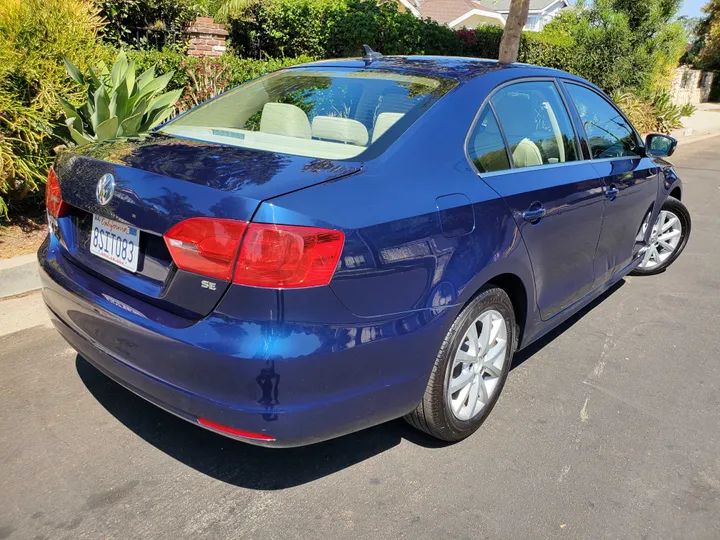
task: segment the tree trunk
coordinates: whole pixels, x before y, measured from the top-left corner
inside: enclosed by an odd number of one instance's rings
[[[512,0],[509,12],[500,45],[499,54],[499,62],[505,64],[512,63],[517,61],[522,30],[527,22],[528,17],[530,0]]]

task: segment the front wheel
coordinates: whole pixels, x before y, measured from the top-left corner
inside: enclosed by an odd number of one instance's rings
[[[691,219],[687,208],[677,199],[669,197],[663,205],[651,232],[649,244],[646,249],[643,259],[630,275],[653,275],[663,272],[677,259],[684,249],[689,238],[691,227]]]
[[[507,294],[500,288],[486,288],[464,308],[451,327],[438,353],[423,399],[416,409],[404,418],[413,426],[439,439],[452,442],[464,439],[477,430],[487,417],[496,403],[506,380],[516,345],[516,323],[512,304]]]

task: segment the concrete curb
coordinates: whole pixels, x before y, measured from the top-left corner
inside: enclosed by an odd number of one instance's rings
[[[34,254],[31,254],[9,259],[0,260],[0,299],[6,298],[33,291],[41,288],[40,278],[38,272],[37,256]]]
[[[708,133],[702,135],[690,136],[686,138],[678,138],[678,147],[683,146],[715,137],[720,136],[720,131],[716,132]]]

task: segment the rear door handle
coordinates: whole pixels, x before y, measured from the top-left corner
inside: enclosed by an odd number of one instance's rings
[[[611,184],[605,193],[606,197],[611,200],[611,201],[615,199],[619,193],[619,190],[616,185],[612,184]]]
[[[546,214],[546,210],[538,203],[534,203],[529,209],[522,214],[523,219],[529,222],[534,224],[539,222]]]

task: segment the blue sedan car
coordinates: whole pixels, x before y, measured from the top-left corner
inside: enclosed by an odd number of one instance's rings
[[[240,86],[171,121],[143,140],[119,140],[63,153],[49,174],[46,199],[51,233],[39,251],[44,298],[58,331],[82,356],[108,376],[159,407],[210,430],[251,443],[281,447],[310,444],[403,416],[414,426],[442,440],[457,441],[474,433],[491,411],[505,383],[515,351],[537,340],[629,273],[654,274],[665,270],[683,250],[690,232],[690,216],[681,202],[682,185],[668,160],[677,142],[660,134],[641,139],[622,112],[595,86],[568,73],[539,67],[465,58],[427,57],[372,57],[322,61],[278,71]]]

